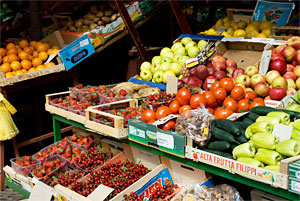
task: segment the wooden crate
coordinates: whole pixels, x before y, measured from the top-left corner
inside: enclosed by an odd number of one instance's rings
[[[96,108],[114,105],[115,106],[117,106],[121,108],[128,107],[134,107],[138,106],[138,101],[133,99],[126,99],[128,100],[123,100],[111,103],[108,103],[92,107],[89,107],[86,111],[86,119],[85,126],[88,128],[104,134],[113,137],[120,139],[125,138],[127,138],[128,134],[128,128],[124,128],[124,121],[123,117],[96,110]],[[97,114],[112,118],[113,118],[114,122],[114,127],[98,123],[92,120]]]
[[[299,36],[300,34],[300,27],[298,26],[274,26],[272,27],[271,28],[271,36],[268,38],[273,38],[277,40],[288,40],[292,35],[297,36]],[[284,33],[288,32],[288,35],[282,36],[278,35],[282,32],[286,32]]]
[[[241,21],[245,21],[250,20],[252,19],[252,15],[254,11],[253,9],[244,9],[228,8],[226,11],[228,19],[229,19],[229,21],[237,22]],[[244,15],[239,13],[249,13],[248,15]]]
[[[216,167],[227,170],[233,174],[238,174],[247,178],[271,185],[272,186],[284,189],[288,189],[289,175],[288,168],[288,164],[289,164],[300,159],[300,156],[291,157],[280,161],[280,173],[271,171],[261,168],[242,163],[235,160],[226,158],[218,155],[203,151],[192,146],[193,143],[191,138],[187,138],[186,154],[185,157],[193,160],[198,162],[202,162]]]

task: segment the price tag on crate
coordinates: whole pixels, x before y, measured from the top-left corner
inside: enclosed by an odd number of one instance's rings
[[[95,51],[87,34],[85,34],[85,35],[73,42],[59,51],[59,54],[62,61],[66,67],[66,70],[68,70],[72,68],[76,65],[78,64],[94,53]]]

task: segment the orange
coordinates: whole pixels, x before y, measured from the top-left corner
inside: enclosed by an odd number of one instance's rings
[[[48,55],[51,55],[52,53],[52,49],[48,49],[47,52]]]
[[[42,60],[39,58],[35,58],[32,60],[32,64],[35,68],[36,67],[40,65],[42,65]]]
[[[55,45],[51,47],[53,48],[51,49],[61,49],[57,46]]]
[[[50,47],[49,44],[45,43],[42,44],[46,45],[47,49],[51,48]]]
[[[31,72],[36,71],[36,68],[33,67],[29,69],[28,72]]]
[[[5,63],[0,66],[0,70],[4,72],[5,73],[7,73],[11,71],[12,70],[10,64],[9,63]]]
[[[27,52],[23,51],[21,51],[18,55],[21,60],[27,60],[29,56],[29,54]]]
[[[25,69],[21,69],[21,70],[23,73],[27,73],[27,70]]]
[[[8,62],[11,63],[14,61],[19,61],[18,55],[17,57],[15,54],[9,54],[8,57]]]
[[[54,66],[56,65],[52,62],[50,62],[44,65],[46,69],[47,68],[53,66]]]
[[[32,47],[34,47],[37,42],[36,41],[32,41],[28,44]]]
[[[38,57],[38,51],[34,51],[32,55],[34,56],[32,57]]]
[[[31,47],[26,47],[22,50],[31,55],[33,54],[33,51]]]
[[[9,43],[8,45],[7,43],[6,49],[8,50],[12,48],[16,48],[16,47],[13,43]]]
[[[32,55],[29,55],[28,58],[28,60],[32,61],[34,58]]]
[[[13,71],[21,70],[22,66],[21,68],[21,65],[19,61],[14,61],[10,64]]]
[[[6,79],[7,78],[15,76],[13,72],[9,72],[5,74]]]
[[[31,68],[32,66],[32,65],[31,61],[27,60],[23,60],[22,62],[21,60],[21,65],[23,69],[27,70]]]
[[[58,53],[58,49],[53,49],[52,51],[52,55],[57,55]]]
[[[48,57],[48,54],[46,52],[42,51],[43,52],[40,52],[38,56],[42,61],[46,61]]]
[[[0,48],[0,54],[3,58],[4,57],[8,54],[7,53],[6,49],[2,48]]]
[[[16,77],[18,75],[19,75],[23,74],[22,70],[19,70],[15,72]]]
[[[19,42],[19,46],[22,48],[28,47],[29,45],[28,41],[26,40],[22,40]]]
[[[0,54],[0,65],[2,62],[2,56]]]
[[[36,67],[36,70],[40,70],[45,68],[44,65],[40,65]]]
[[[9,63],[8,58],[8,56],[4,56],[6,57],[3,57],[3,63]]]
[[[47,45],[43,43],[39,45],[38,46],[37,51],[40,52],[44,52],[42,51],[46,52],[48,49]]]
[[[8,49],[7,54],[10,55],[8,54],[13,54],[17,55],[18,53],[18,49],[16,48],[12,48]]]
[[[34,46],[35,50],[37,50],[39,46],[43,44],[42,42],[36,42]]]

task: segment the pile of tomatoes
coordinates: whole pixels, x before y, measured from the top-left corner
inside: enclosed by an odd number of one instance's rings
[[[189,89],[185,88],[179,89],[176,95],[176,100],[172,101],[168,106],[162,106],[158,107],[156,111],[152,110],[145,110],[142,115],[142,120],[146,123],[152,123],[171,114],[181,115],[183,112],[201,107],[207,108],[211,114],[215,115],[216,119],[225,119],[234,113],[238,112],[247,111],[252,108],[258,106],[264,106],[264,100],[256,96],[255,92],[251,91],[246,91],[240,86],[235,86],[235,85],[231,78],[224,78],[219,81],[215,81],[212,85],[209,91],[207,91],[202,94],[194,94],[193,96]],[[175,125],[175,120],[171,120],[161,126],[161,129],[165,130],[169,130],[174,129]]]

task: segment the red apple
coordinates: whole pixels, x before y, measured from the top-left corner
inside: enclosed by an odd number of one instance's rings
[[[217,80],[221,80],[222,78],[226,77],[226,73],[223,71],[219,70],[215,72],[214,75],[217,79]]]
[[[300,50],[297,50],[295,54],[293,63],[296,63],[294,64],[300,65]]]
[[[286,72],[282,77],[286,79],[291,79],[295,81],[297,80],[297,76],[292,72]]]
[[[292,88],[289,88],[287,91],[287,95],[295,95],[297,93],[296,89]]]
[[[265,97],[264,100],[264,101],[268,100],[272,100],[269,95]]]
[[[294,66],[298,65],[297,64],[296,60],[293,60],[292,65]]]
[[[219,62],[226,64],[226,61],[224,57],[220,55],[218,55],[211,58],[212,63]]]
[[[202,80],[195,76],[191,76],[189,79],[187,84],[193,87],[202,87],[202,82],[203,84]]]
[[[239,75],[243,75],[244,73],[244,69],[240,68],[239,68],[235,69],[235,70],[233,74],[233,77],[237,78]]]
[[[298,66],[295,66],[294,71],[293,71],[296,76],[299,77],[300,77],[300,65],[296,65]]]
[[[294,48],[295,50],[299,50],[300,48],[300,37],[298,36],[293,36],[291,37],[287,40],[288,47],[289,46],[290,46]]]
[[[214,82],[217,80],[214,76],[208,76],[205,81],[203,85],[203,89],[207,91],[209,91],[209,90]]]
[[[189,79],[189,77],[182,77],[181,80],[185,83],[187,83]]]
[[[269,71],[266,75],[266,82],[267,80],[268,84],[272,84],[272,83],[275,78],[280,77],[280,73],[279,72],[275,70],[273,70]]]
[[[226,65],[224,61],[224,63],[222,62],[218,62],[220,61],[216,62],[213,62],[212,64],[216,71],[217,69],[217,71],[220,70],[225,70],[226,69]]]
[[[285,47],[282,52],[282,54],[285,58],[287,63],[288,62],[292,62],[296,53],[296,51],[293,47],[287,46],[289,47]]]
[[[275,100],[279,101],[283,99],[287,94],[286,89],[285,89],[278,87],[273,87],[272,89],[271,87],[269,94],[270,94],[270,98],[273,100]]]
[[[263,75],[259,74],[256,74],[252,76],[250,80],[251,86],[253,89],[258,83],[263,82],[261,83],[266,83],[266,79]]]
[[[213,75],[215,71],[216,71],[211,62],[209,62],[206,64],[209,75]]]
[[[287,64],[287,68],[286,71],[289,72],[293,72],[294,70],[294,66],[291,64]]]
[[[296,89],[296,83],[294,82],[297,82],[291,79],[286,79],[287,81],[287,89],[293,88]]]
[[[219,56],[223,56],[219,53],[215,53],[210,59],[211,60],[213,60],[213,58]]]
[[[286,62],[278,59],[273,61],[272,60],[270,67],[271,70],[277,70],[281,75],[285,73],[286,71]]]
[[[284,55],[283,57],[281,54],[273,54],[270,59],[272,61],[279,59],[285,61]]]
[[[272,87],[280,87],[286,89],[287,89],[287,86],[288,84],[286,79],[282,77],[278,77],[274,79],[272,83]]]
[[[251,77],[259,72],[258,69],[259,68],[255,68],[257,67],[250,65],[252,66],[247,66],[245,70],[245,74],[249,76],[250,77]]]
[[[244,90],[245,92],[250,91],[254,92],[252,88],[247,88]]]
[[[243,85],[246,87],[249,87],[250,85],[250,77],[246,75],[240,75],[236,78],[235,83]]]
[[[227,67],[226,70],[226,75],[229,77],[233,77],[233,72],[234,74],[235,68],[233,67]]]
[[[272,50],[272,54],[281,54],[281,53],[283,50],[287,45],[282,45],[278,46]]]
[[[233,67],[234,69],[237,68],[237,63],[234,61],[230,59],[229,59],[227,60],[226,61],[226,67]]]
[[[269,90],[270,90],[269,86],[265,83],[263,82],[259,82],[259,83],[255,85],[254,91],[257,95],[261,97],[265,97],[269,95]]]

